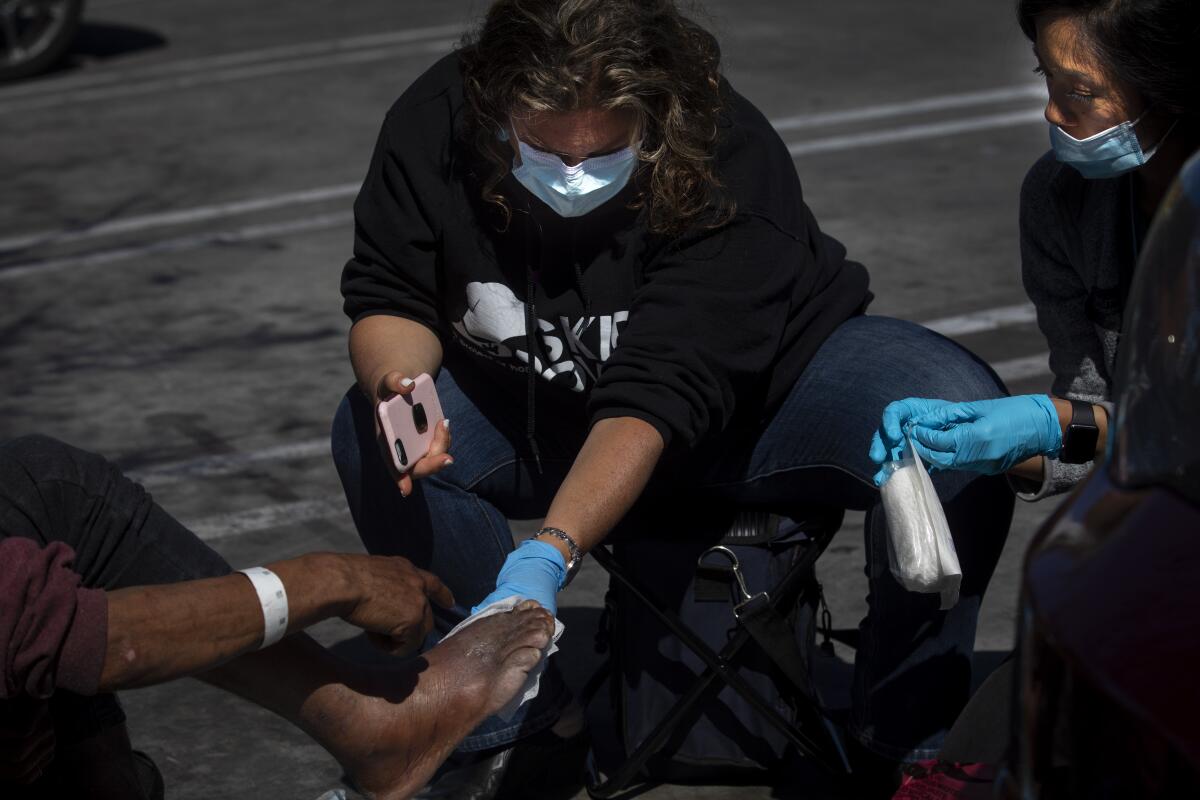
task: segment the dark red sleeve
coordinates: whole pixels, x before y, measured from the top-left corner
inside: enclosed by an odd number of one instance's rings
[[[107,637],[107,598],[102,590],[85,588],[81,584],[81,576],[71,568],[75,552],[64,543],[54,542],[43,548],[34,541],[20,536],[0,539],[0,698],[5,699],[26,695],[44,699],[60,688],[86,695],[97,692],[105,657]]]

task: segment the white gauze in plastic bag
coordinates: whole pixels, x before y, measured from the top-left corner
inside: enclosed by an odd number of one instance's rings
[[[880,488],[889,531],[888,544],[890,571],[907,590],[924,593],[941,593],[941,610],[947,610],[957,603],[961,578],[961,570],[944,512],[931,480],[912,443],[908,441],[907,451],[901,459],[889,462],[884,466],[888,473]]]

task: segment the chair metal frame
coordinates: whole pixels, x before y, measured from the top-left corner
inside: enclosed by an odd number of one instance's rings
[[[805,551],[770,592],[750,597],[739,573],[735,572],[744,601],[734,608],[739,623],[735,632],[718,653],[698,637],[673,611],[661,608],[629,575],[607,546],[601,545],[591,551],[594,560],[633,595],[675,636],[705,664],[706,669],[678,699],[667,714],[618,769],[600,783],[586,787],[590,797],[607,800],[629,790],[648,761],[661,750],[684,721],[706,698],[720,689],[722,682],[738,693],[798,750],[834,777],[840,779],[849,775],[850,769],[844,749],[835,729],[815,701],[803,706],[803,698],[798,699],[798,724],[788,721],[737,673],[739,657],[746,645],[753,640],[751,632],[741,622],[739,608],[755,600],[769,603],[772,609],[783,614],[807,598],[810,591],[820,591],[806,578],[836,532],[835,528],[810,535]]]

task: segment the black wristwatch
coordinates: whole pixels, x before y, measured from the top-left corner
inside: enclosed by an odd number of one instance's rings
[[[1060,463],[1081,464],[1094,460],[1099,433],[1092,404],[1071,399],[1072,416],[1064,434],[1059,459]]]

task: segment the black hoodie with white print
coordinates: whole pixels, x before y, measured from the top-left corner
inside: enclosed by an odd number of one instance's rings
[[[563,219],[508,175],[498,187],[512,208],[510,221],[481,197],[482,180],[491,168],[472,148],[462,123],[464,100],[458,57],[451,54],[437,63],[413,84],[389,110],[355,207],[355,253],[341,274],[345,313],[354,321],[376,314],[396,315],[422,323],[440,337],[451,373],[473,379],[505,402],[519,403],[544,414],[586,429],[600,419],[629,415],[653,425],[671,447],[689,450],[722,433],[759,426],[780,403],[822,342],[842,321],[863,312],[871,297],[865,268],[846,258],[844,246],[821,232],[803,200],[795,167],[786,147],[761,113],[727,85],[716,163],[721,182],[738,207],[733,220],[717,228],[698,227],[673,238],[649,232],[644,209],[634,209],[638,176],[622,192],[589,214]]]

